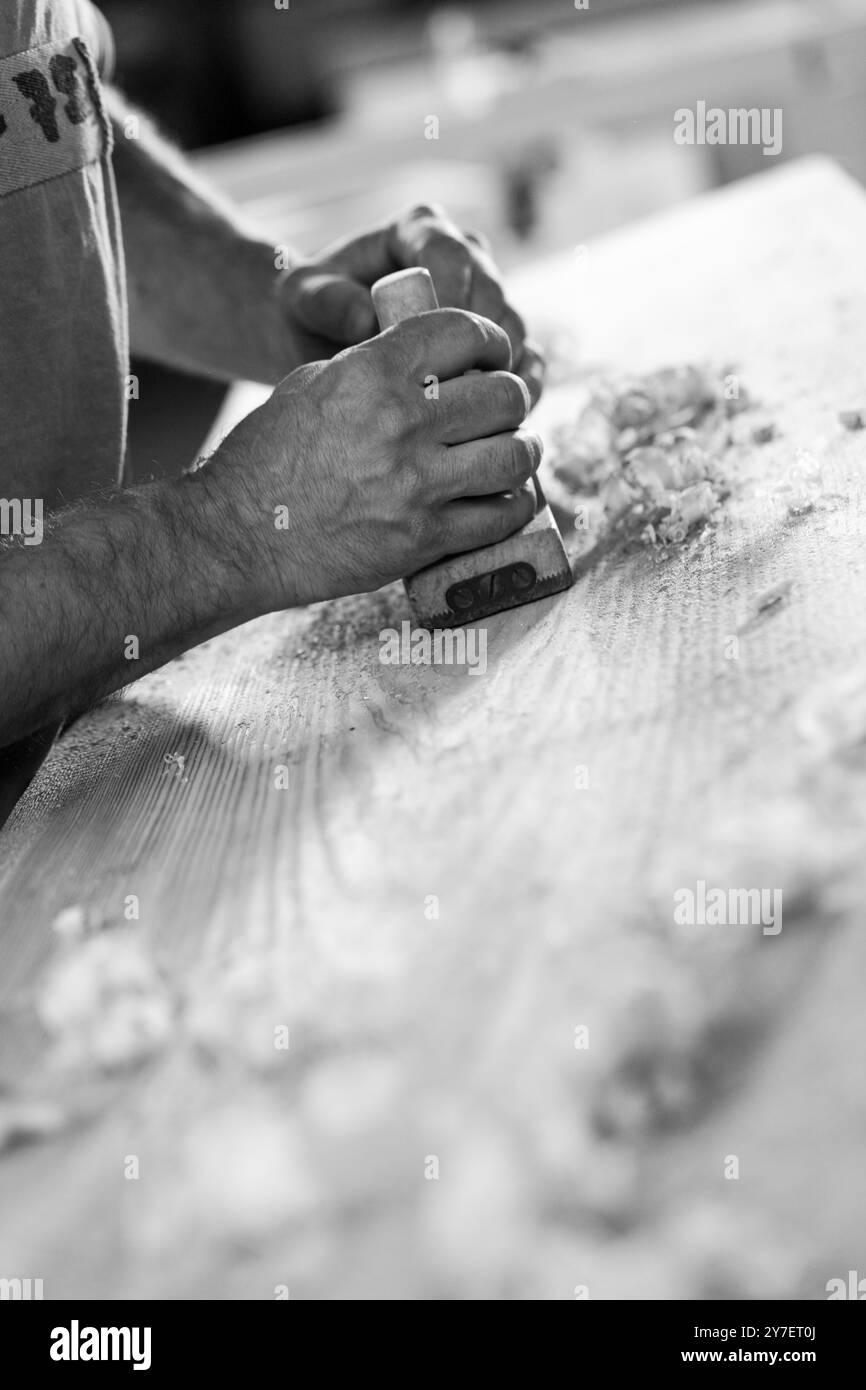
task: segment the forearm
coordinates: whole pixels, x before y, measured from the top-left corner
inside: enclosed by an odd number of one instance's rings
[[[222,518],[203,471],[176,479],[121,491],[100,503],[75,507],[52,518],[39,545],[9,542],[0,551],[0,749],[39,728],[60,723],[110,692],[161,665],[181,651],[253,616],[247,580],[228,518]]]
[[[305,359],[293,338],[278,298],[282,265],[277,266],[277,248],[254,237],[235,211],[197,178],[181,154],[160,137],[144,115],[135,112],[136,126],[127,125],[131,113],[122,95],[113,89],[107,94],[115,135],[114,164],[123,228],[133,350],[145,357],[226,380],[241,378],[274,384]]]

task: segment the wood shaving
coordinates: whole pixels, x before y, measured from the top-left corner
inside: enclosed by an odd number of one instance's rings
[[[754,427],[751,432],[751,436],[754,443],[761,445],[771,442],[778,434],[776,424],[769,422]]]
[[[87,919],[85,909],[80,905],[74,905],[61,910],[55,917],[52,923],[52,928],[55,934],[63,940],[72,941],[81,939],[85,935],[87,927]]]
[[[51,1102],[10,1095],[0,1095],[0,1153],[22,1145],[53,1136],[65,1126],[65,1116],[62,1110]]]
[[[176,1177],[186,1220],[192,1215],[199,1229],[214,1238],[256,1242],[267,1238],[286,1222],[310,1216],[320,1199],[317,1181],[295,1121],[257,1095],[223,1103],[197,1117],[185,1134]]]
[[[234,1058],[258,1069],[285,1067],[286,1052],[275,1045],[275,1028],[288,1027],[289,1009],[288,989],[277,963],[270,955],[246,952],[222,963],[220,967],[196,977],[185,1005],[183,1025],[185,1032],[201,1050],[215,1060]]]
[[[116,930],[66,947],[50,966],[35,1002],[38,1018],[54,1042],[53,1061],[65,1070],[115,1070],[137,1065],[162,1047],[172,1030],[172,1010],[165,987],[137,936]]]
[[[793,580],[787,579],[778,583],[762,593],[756,601],[755,608],[756,615],[764,613],[780,604],[789,596],[793,586]]]
[[[823,755],[849,755],[866,750],[866,667],[839,670],[832,678],[822,682],[803,696],[797,707],[796,722],[799,735]]]
[[[729,419],[751,405],[741,389],[730,399],[726,398],[724,377],[695,366],[679,366],[624,380],[595,378],[585,387],[584,398],[574,422],[553,433],[552,466],[555,479],[566,490],[573,505],[580,498],[586,507],[590,542],[612,527],[639,528],[640,537],[647,545],[666,546],[679,544],[710,521],[728,490],[718,462],[731,440]]]

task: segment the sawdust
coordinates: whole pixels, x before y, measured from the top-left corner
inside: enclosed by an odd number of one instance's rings
[[[141,1198],[130,1212],[129,1242],[138,1257],[152,1257],[163,1272],[158,1281],[165,1296],[166,1280],[178,1276],[186,1281],[197,1264],[225,1257],[226,1250],[251,1254],[268,1243],[286,1225],[295,1233],[317,1213],[322,1201],[320,1183],[299,1125],[290,1107],[262,1088],[254,1078],[239,1076],[220,1093],[199,1073],[195,1106],[180,1114],[169,1105],[153,1132],[154,1142],[147,1183],[141,1183]]]
[[[52,923],[52,929],[57,936],[66,941],[74,941],[82,939],[85,935],[87,930],[87,914],[85,908],[80,905],[71,905],[57,913]]]
[[[195,977],[185,1001],[183,1021],[184,1032],[201,1052],[214,1061],[223,1061],[232,1058],[260,1070],[279,1068],[284,1065],[285,1053],[280,1046],[282,1029],[288,1029],[290,996],[280,963],[270,954],[247,949]]]
[[[710,523],[730,488],[721,462],[730,445],[745,442],[746,435],[732,421],[752,404],[734,376],[686,364],[627,379],[597,375],[582,384],[580,404],[574,420],[552,432],[550,465],[556,486],[551,498],[573,511],[576,531],[584,532],[588,547],[616,529],[629,535],[638,533],[645,544],[666,547],[678,545]],[[750,431],[766,442],[775,437],[775,426],[766,422]]]
[[[298,1122],[268,1103],[265,1096],[253,1094],[215,1105],[196,1117],[183,1137],[176,1191],[184,1222],[192,1219],[199,1230],[214,1235],[215,1215],[219,1237],[248,1241],[261,1241],[286,1222],[309,1217],[321,1200],[316,1177],[307,1157]]]
[[[762,593],[756,601],[756,613],[762,613],[782,603],[789,595],[793,587],[793,580],[787,579],[778,583]]]
[[[303,1112],[313,1125],[322,1132],[347,1139],[372,1129],[393,1107],[398,1089],[398,1070],[394,1059],[373,1053],[362,1052],[357,1055],[338,1056],[324,1059],[310,1071],[302,1086],[301,1101]]]
[[[164,755],[163,761],[166,766],[166,771],[171,770],[179,781],[183,783],[187,783],[189,778],[185,776],[186,759],[185,755],[176,752],[172,752]]]
[[[768,422],[760,425],[756,425],[752,430],[751,435],[752,440],[755,444],[762,445],[770,442],[777,437],[778,433],[776,425],[772,422]]]
[[[866,667],[840,670],[830,679],[821,682],[800,699],[795,712],[795,723],[801,738],[821,756],[850,756],[866,752]]]
[[[670,1212],[665,1238],[670,1244],[691,1297],[725,1300],[789,1298],[799,1279],[801,1260],[787,1235],[777,1230],[761,1211],[751,1208],[732,1221],[728,1203],[703,1199],[690,1202],[681,1209]]]
[[[0,1097],[0,1154],[19,1146],[52,1137],[62,1130],[65,1124],[65,1115],[59,1106],[50,1101],[4,1092]]]
[[[781,581],[760,593],[754,601],[752,610],[748,617],[737,629],[738,634],[746,633],[759,624],[767,617],[780,609],[786,602],[794,588],[794,580],[789,578]]]
[[[52,1063],[62,1071],[117,1070],[135,1066],[159,1050],[171,1034],[174,1016],[167,990],[140,939],[133,932],[117,930],[65,945],[49,968],[35,1000],[36,1014],[52,1040]]]

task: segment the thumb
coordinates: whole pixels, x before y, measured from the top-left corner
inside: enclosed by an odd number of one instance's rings
[[[349,277],[324,271],[312,266],[299,266],[287,274],[284,291],[289,312],[306,330],[341,346],[356,344],[373,336],[379,331],[369,289]]]

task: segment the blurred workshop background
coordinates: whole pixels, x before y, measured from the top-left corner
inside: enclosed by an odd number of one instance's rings
[[[149,110],[219,186],[241,201],[273,240],[310,252],[411,202],[440,200],[462,224],[485,231],[505,268],[568,247],[701,191],[816,151],[833,155],[859,180],[866,180],[866,0],[531,0],[479,0],[448,7],[422,0],[286,0],[210,0],[98,0],[115,30],[119,85]],[[223,391],[213,383],[185,393],[184,418],[166,400],[177,392],[171,375],[144,369],[152,379],[130,423],[136,473],[178,465],[194,454]],[[775,158],[756,145],[677,146],[673,139],[673,112],[701,100],[718,107],[781,107],[784,146]]]

